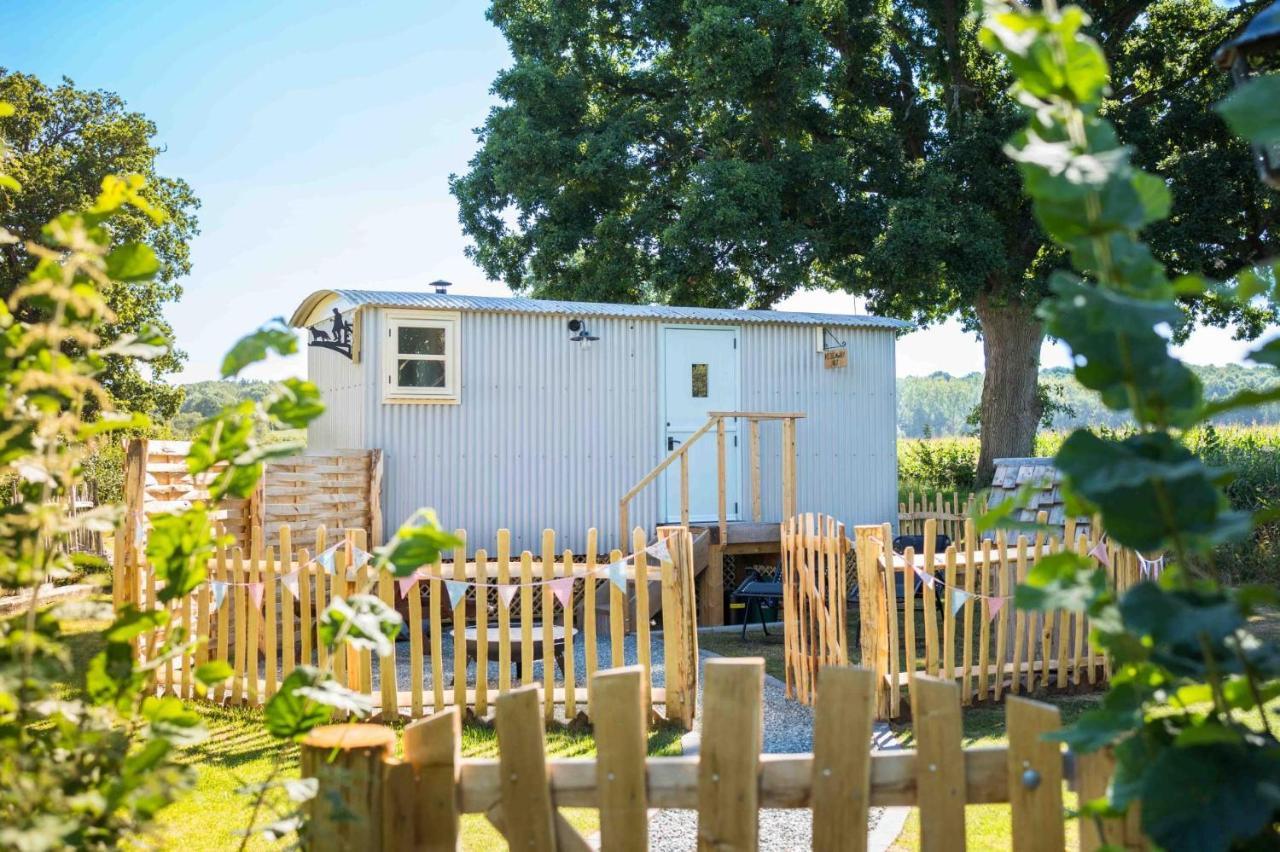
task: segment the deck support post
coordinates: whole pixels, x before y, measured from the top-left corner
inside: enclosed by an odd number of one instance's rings
[[[889,687],[886,683],[889,650],[887,632],[886,595],[880,572],[880,558],[886,546],[881,540],[882,528],[876,525],[859,525],[854,528],[859,597],[861,665],[875,673],[875,711],[877,720],[889,718]]]

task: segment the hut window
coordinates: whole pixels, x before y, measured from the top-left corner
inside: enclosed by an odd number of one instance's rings
[[[709,395],[708,380],[708,364],[704,363],[692,363],[691,388],[691,396],[694,398],[707,398]]]
[[[458,397],[458,318],[456,314],[445,315],[402,312],[388,314],[388,331],[385,345],[383,395],[384,401],[433,401],[456,402]]]

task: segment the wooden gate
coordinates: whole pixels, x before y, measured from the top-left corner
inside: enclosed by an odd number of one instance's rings
[[[848,600],[847,568],[849,548],[844,525],[825,515],[804,514],[790,518],[782,527],[782,572],[785,668],[787,696],[811,704],[815,698],[818,669],[824,666],[848,664],[847,612]]]

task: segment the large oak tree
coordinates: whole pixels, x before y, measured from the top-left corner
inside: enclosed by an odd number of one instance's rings
[[[198,231],[195,211],[200,204],[185,180],[159,175],[156,161],[162,149],[153,141],[157,126],[140,113],[129,111],[121,98],[109,92],[80,90],[68,79],[52,88],[34,76],[0,69],[0,100],[13,105],[14,114],[0,122],[9,153],[4,170],[22,185],[21,191],[0,193],[0,224],[19,240],[0,247],[0,298],[7,299],[34,263],[24,245],[39,236],[39,228],[63,211],[83,209],[97,197],[104,176],[136,173],[146,178],[145,198],[166,216],[159,224],[131,207],[110,219],[112,244],[144,243],[154,251],[160,267],[154,279],[117,284],[105,296],[117,320],[100,330],[107,342],[150,326],[173,338],[162,308],[182,294],[179,279],[190,271],[189,242]],[[181,402],[181,389],[165,383],[162,377],[179,369],[186,355],[176,349],[142,367],[133,358],[111,357],[100,380],[119,408],[153,415],[160,420],[172,418]]]
[[[982,335],[985,359],[980,478],[988,479],[994,457],[1028,454],[1040,414],[1037,374],[1044,331],[1035,314],[1049,271],[1062,264],[1033,218],[1002,144],[1022,122],[1003,68],[976,45],[976,23],[961,0],[561,0],[495,0],[488,15],[506,36],[515,62],[493,84],[501,101],[478,131],[480,146],[467,173],[452,180],[472,257],[488,275],[518,290],[548,297],[766,308],[803,286],[867,294],[872,309],[929,324],[954,315]],[[1209,109],[1229,84],[1211,65],[1211,52],[1257,10],[1262,0],[1226,10],[1211,0],[1112,0],[1083,3],[1113,65],[1116,88],[1107,110],[1135,151],[1138,164],[1167,178],[1174,190],[1173,215],[1150,233],[1157,254],[1173,271],[1220,273],[1277,251],[1277,209],[1253,178],[1248,153]],[[1209,300],[1186,305],[1189,323],[1239,321],[1244,332],[1255,335],[1270,318],[1261,311],[1240,315]]]

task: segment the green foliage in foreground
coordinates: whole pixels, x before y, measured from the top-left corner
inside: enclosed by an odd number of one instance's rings
[[[1224,490],[1231,474],[1211,467],[1184,442],[1183,431],[1222,413],[1280,400],[1280,389],[1206,401],[1198,376],[1172,354],[1158,327],[1179,323],[1178,297],[1205,295],[1240,306],[1258,298],[1274,308],[1280,297],[1272,271],[1240,273],[1231,287],[1188,275],[1172,280],[1138,233],[1168,217],[1172,196],[1164,181],[1135,167],[1100,108],[1109,83],[1107,62],[1098,43],[1084,32],[1089,18],[1078,6],[1059,9],[1050,1],[1041,13],[1018,6],[991,6],[980,34],[984,47],[1004,60],[1016,80],[1011,91],[1026,111],[1027,125],[1005,147],[1020,170],[1039,224],[1070,258],[1074,271],[1056,271],[1049,281],[1053,295],[1038,310],[1048,332],[1071,347],[1076,379],[1112,410],[1130,412],[1137,429],[1124,437],[1077,430],[1065,438],[1055,457],[1070,511],[1100,513],[1109,536],[1120,545],[1165,556],[1170,564],[1158,583],[1140,582],[1118,599],[1093,560],[1067,552],[1038,561],[1014,598],[1020,609],[1085,611],[1091,619],[1090,642],[1111,657],[1112,675],[1103,703],[1055,736],[1081,752],[1112,746],[1118,763],[1107,795],[1080,807],[1097,820],[1109,819],[1140,803],[1143,832],[1170,852],[1273,847],[1280,814],[1280,742],[1266,720],[1260,732],[1245,719],[1280,693],[1280,645],[1253,632],[1249,620],[1262,604],[1276,605],[1280,595],[1263,586],[1226,589],[1195,575],[1193,563],[1219,545],[1244,541],[1267,511],[1252,514],[1232,507]],[[1280,76],[1262,76],[1218,106],[1230,124],[1247,111],[1254,142],[1280,141]],[[1256,362],[1280,367],[1279,340],[1251,352]]]

